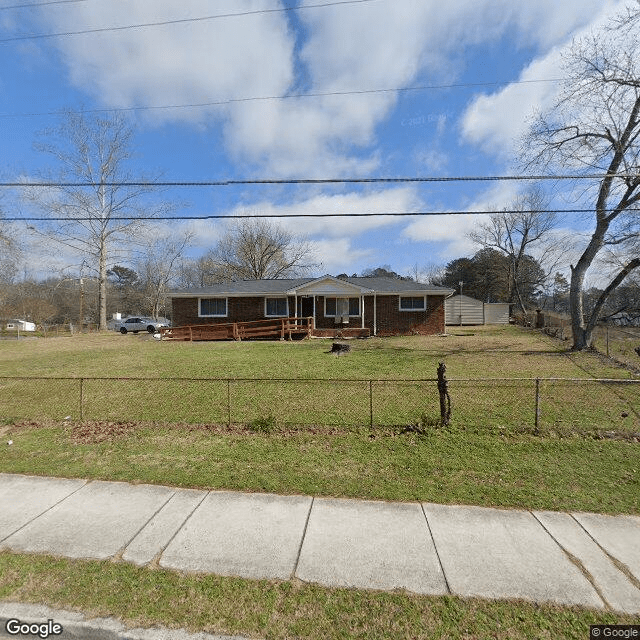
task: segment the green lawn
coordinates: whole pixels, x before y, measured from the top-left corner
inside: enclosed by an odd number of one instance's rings
[[[474,377],[630,377],[628,372],[608,365],[592,354],[568,354],[563,343],[512,327],[491,328],[456,330],[459,335],[352,341],[353,353],[339,358],[328,354],[330,342],[161,343],[136,336],[109,335],[6,343],[0,347],[0,370],[12,375],[27,368],[39,375],[99,376],[188,376],[232,376],[234,381],[83,381],[84,422],[77,421],[80,379],[23,384],[19,391],[14,380],[5,383],[16,396],[3,392],[4,433],[15,443],[4,451],[0,471],[110,479],[175,485],[320,495],[490,505],[510,507],[640,513],[639,386],[542,382],[540,429],[535,431],[534,381],[481,382],[467,380]],[[432,378],[440,359],[447,361],[453,409],[452,425],[446,430],[435,426],[438,413],[435,383],[394,383],[394,378]],[[37,419],[18,419],[21,406]],[[278,383],[275,378],[296,377],[299,383]]]
[[[0,472],[143,482],[188,487],[560,510],[584,511],[640,514],[640,387],[599,383],[541,382],[540,429],[534,430],[535,381],[480,381],[476,378],[630,378],[631,374],[591,354],[570,354],[563,343],[512,327],[453,330],[454,336],[354,340],[351,354],[339,358],[329,354],[330,341],[227,343],[160,343],[143,336],[97,335],[0,343],[0,376],[66,376],[69,380],[20,381],[0,378]],[[0,600],[38,602],[118,617],[133,625],[161,625],[274,638],[463,638],[467,639],[587,638],[589,624],[633,622],[630,617],[573,608],[345,589],[329,589],[292,581],[256,581],[137,568],[123,563],[73,561],[42,556],[0,553]],[[434,378],[439,360],[446,361],[454,416],[450,428],[434,426],[438,414],[435,382],[392,382]],[[97,377],[134,377],[154,380],[90,380]],[[280,383],[276,378],[296,378],[300,383]],[[84,421],[79,420],[81,391]]]
[[[601,439],[580,435],[565,437],[502,434],[481,429],[431,429],[425,435],[378,429],[357,432],[327,429],[280,431],[268,434],[242,430],[211,429],[204,427],[165,425],[142,426],[135,423],[102,423],[66,426],[54,423],[27,423],[23,426],[11,426],[6,434],[15,444],[4,448],[0,469],[6,472],[164,484],[174,486],[394,500],[561,510],[580,510],[611,513],[640,513],[640,445],[633,441]]]
[[[131,626],[149,627],[159,625],[213,633],[238,634],[275,640],[302,638],[313,640],[351,639],[372,640],[497,640],[562,639],[583,640],[589,637],[589,624],[630,624],[638,621],[631,616],[574,608],[535,604],[518,601],[497,601],[412,595],[402,591],[387,593],[354,589],[332,589],[294,581],[245,580],[238,578],[182,574],[161,569],[149,570],[122,563],[66,560],[42,556],[0,553],[0,599],[11,601],[45,602],[52,606],[82,610],[97,616],[115,616]]]
[[[535,420],[535,378],[630,378],[629,372],[601,362],[591,354],[567,354],[565,344],[513,327],[458,329],[450,336],[389,338],[352,341],[352,353],[341,358],[329,354],[330,341],[268,342],[159,343],[146,336],[97,335],[0,343],[0,375],[62,377],[69,379],[26,381],[1,379],[0,416],[7,418],[64,418],[103,420],[183,421],[192,423],[241,424],[273,417],[277,425],[333,425],[341,427],[397,426],[415,423],[423,416],[432,421],[439,416],[437,389],[434,382],[407,383],[396,380],[433,380],[439,360],[445,360],[451,384],[454,425],[512,430],[532,428]],[[586,428],[640,433],[640,385],[555,382],[540,383],[540,428],[568,433]],[[124,377],[147,378],[140,380],[116,380]],[[182,378],[174,383],[166,378]]]

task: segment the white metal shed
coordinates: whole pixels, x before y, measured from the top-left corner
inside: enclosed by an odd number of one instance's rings
[[[455,295],[445,300],[445,325],[471,325],[494,324],[509,324],[509,309],[510,305],[507,303],[486,303],[464,295]]]
[[[483,303],[480,301],[465,295],[458,295],[445,299],[445,324],[450,325],[479,325],[484,324],[484,316]]]
[[[485,324],[509,324],[509,310],[510,305],[507,303],[484,303],[484,320]]]

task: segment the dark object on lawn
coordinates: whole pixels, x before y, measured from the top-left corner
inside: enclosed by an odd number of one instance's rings
[[[441,425],[444,426],[449,426],[451,414],[451,400],[448,391],[448,381],[445,374],[446,372],[446,365],[442,360],[439,364],[437,371],[438,381],[438,388],[440,399],[440,405]]]
[[[634,349],[638,356],[639,355],[640,357],[640,346]]]
[[[334,342],[332,345],[331,352],[337,355],[343,355],[351,351],[351,345],[347,344]]]

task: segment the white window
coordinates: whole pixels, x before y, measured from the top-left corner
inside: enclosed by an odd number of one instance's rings
[[[265,317],[288,317],[288,298],[265,298]]]
[[[346,298],[333,298],[327,297],[325,300],[325,317],[346,316],[360,316],[360,298],[356,297]]]
[[[419,296],[415,297],[407,296],[400,296],[400,300],[399,307],[401,311],[422,311],[426,310],[426,296]]]
[[[226,317],[228,312],[227,298],[199,298],[199,306],[198,313],[199,317]]]

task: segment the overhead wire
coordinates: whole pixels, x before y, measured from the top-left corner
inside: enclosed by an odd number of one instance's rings
[[[255,10],[195,17],[135,24],[110,27],[101,27],[97,28],[46,34],[29,34],[0,39],[0,44],[18,41],[41,39],[47,39],[99,33],[124,31],[145,28],[197,22],[248,16],[252,15],[278,13],[344,5],[361,4],[380,1],[378,0],[336,0],[331,2]]]
[[[638,174],[629,173],[601,174],[509,175],[495,176],[434,176],[412,177],[403,176],[397,177],[343,178],[301,178],[279,179],[275,178],[257,179],[233,179],[202,181],[107,181],[101,182],[79,181],[74,182],[48,181],[20,182],[0,182],[0,188],[45,188],[118,187],[147,187],[151,188],[166,187],[217,187],[247,185],[271,185],[314,184],[361,184],[384,183],[420,183],[443,182],[521,181],[566,180],[581,180],[585,179],[600,180],[606,178],[624,178],[639,179]]]
[[[87,0],[49,0],[49,1],[26,3],[4,6],[0,6],[0,10],[18,9],[27,8],[34,8],[51,5],[65,4],[72,3],[87,2]]]
[[[173,216],[116,216],[109,218],[109,221],[177,221],[227,219],[276,218],[282,219],[293,218],[311,218],[380,217],[420,217],[462,215],[468,216],[506,214],[565,213],[592,213],[594,209],[582,208],[574,208],[572,209],[535,209],[529,210],[515,209],[439,211],[401,212],[343,212],[321,213],[261,213],[216,214]],[[61,217],[29,216],[27,217],[6,217],[1,220],[5,222],[84,222],[100,220],[98,216],[77,216]],[[630,208],[625,211],[640,211],[640,208]],[[615,210],[607,208],[607,213]]]
[[[148,105],[128,107],[111,107],[87,109],[63,110],[43,112],[17,113],[0,113],[0,118],[37,117],[42,116],[57,116],[69,112],[76,114],[115,113],[122,113],[142,111],[190,109],[229,105],[236,103],[282,100],[300,98],[308,98],[361,95],[452,89],[474,87],[491,87],[516,84],[527,84],[563,82],[566,78],[549,78],[545,79],[490,81],[486,82],[421,85],[393,88],[382,88],[351,90],[317,91],[302,93],[292,93],[267,96],[250,96],[209,101],[198,103],[192,103],[165,105]]]

